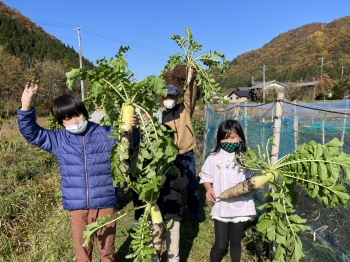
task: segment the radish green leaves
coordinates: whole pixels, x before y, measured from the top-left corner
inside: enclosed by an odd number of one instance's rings
[[[306,224],[306,220],[297,215],[294,207],[297,195],[294,189],[294,185],[299,185],[313,198],[318,198],[326,208],[329,208],[341,205],[345,205],[350,198],[344,186],[345,180],[350,181],[350,155],[339,150],[343,143],[336,138],[327,143],[322,145],[312,141],[299,147],[293,152],[279,159],[275,164],[271,164],[268,158],[259,150],[258,156],[254,151],[250,149],[244,154],[242,167],[249,170],[262,170],[268,172],[272,172],[275,176],[274,182],[268,182],[273,190],[270,192],[265,192],[265,196],[272,200],[257,208],[267,211],[258,218],[257,230],[261,232],[264,240],[270,242],[276,241],[277,247],[274,261],[285,261],[286,256],[298,262],[304,255],[302,251],[302,244],[298,235],[299,233],[310,229]],[[267,146],[265,155],[269,156],[269,151]]]

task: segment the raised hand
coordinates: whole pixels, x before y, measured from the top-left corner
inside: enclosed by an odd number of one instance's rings
[[[27,82],[24,90],[22,94],[22,98],[21,99],[22,105],[21,110],[25,111],[30,110],[31,106],[31,103],[33,99],[33,96],[38,92],[39,86],[39,80],[32,80],[31,82]]]

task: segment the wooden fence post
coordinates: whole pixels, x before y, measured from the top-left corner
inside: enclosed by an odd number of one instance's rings
[[[281,123],[283,110],[282,106],[283,106],[284,93],[279,93],[277,96],[276,108],[274,120],[274,130],[273,135],[274,135],[272,148],[271,149],[271,163],[272,165],[277,162],[278,158],[279,150],[280,143],[281,129],[282,124]],[[273,260],[276,253],[276,244],[274,240],[269,246],[269,260],[271,261]],[[273,190],[270,186],[269,191],[273,193]]]
[[[296,151],[298,144],[298,117],[296,107],[296,100],[294,100],[294,120],[293,124],[294,138],[294,144],[295,148],[294,148]]]
[[[279,93],[277,97],[276,107],[276,111],[274,119],[274,130],[273,135],[274,135],[272,148],[271,151],[271,164],[274,164],[278,159],[279,148],[280,142],[281,130],[282,110],[283,101],[284,97],[283,93]]]
[[[246,141],[248,141],[248,128],[247,113],[247,101],[245,101],[244,114],[244,122],[245,120],[244,126],[244,130]]]

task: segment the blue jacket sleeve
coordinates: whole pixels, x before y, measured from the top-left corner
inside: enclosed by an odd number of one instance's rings
[[[23,111],[19,109],[17,112],[18,118],[18,123],[19,129],[24,138],[30,143],[42,149],[52,153],[55,139],[55,131],[50,131],[43,128],[39,126],[36,122],[35,108],[31,108],[33,109],[27,111]]]

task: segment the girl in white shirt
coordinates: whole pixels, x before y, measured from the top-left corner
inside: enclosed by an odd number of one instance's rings
[[[240,159],[235,157],[244,153],[247,148],[246,142],[242,128],[238,121],[234,120],[226,120],[220,124],[217,133],[217,141],[215,149],[207,158],[202,166],[200,174],[200,183],[203,184],[206,190],[206,200],[213,203],[211,215],[214,220],[215,236],[215,242],[210,253],[210,262],[220,262],[228,247],[228,240],[230,243],[230,254],[233,262],[240,262],[241,252],[241,241],[244,230],[245,223],[252,217],[256,215],[255,205],[252,199],[252,193],[238,197],[225,200],[221,200],[217,198],[222,192],[251,177],[252,173],[238,168]]]

